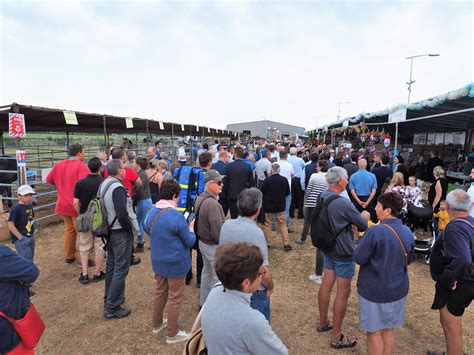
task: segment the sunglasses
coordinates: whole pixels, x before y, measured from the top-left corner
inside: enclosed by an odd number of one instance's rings
[[[215,183],[220,186],[224,184],[223,183],[222,181],[213,181],[211,182]]]

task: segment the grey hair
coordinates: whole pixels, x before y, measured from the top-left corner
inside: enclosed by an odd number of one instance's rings
[[[297,153],[297,148],[293,147],[291,147],[290,150],[290,155],[296,155]]]
[[[237,201],[237,207],[240,215],[244,217],[249,217],[255,215],[258,210],[262,205],[262,200],[263,196],[261,191],[256,188],[248,188],[243,190],[242,190],[238,196]]]
[[[271,172],[272,176],[274,174],[279,174],[280,172],[280,165],[276,163],[273,163],[271,167]]]
[[[136,158],[136,154],[135,152],[130,150],[130,151],[127,152],[127,160],[131,162],[135,160]]]
[[[343,178],[347,178],[348,175],[346,169],[337,166],[329,169],[326,174],[326,180],[328,184],[332,186],[337,185],[338,179]]]
[[[161,154],[161,158],[165,160],[169,159],[168,158],[168,154],[166,152],[162,152]]]
[[[470,211],[470,210],[472,203],[471,199],[469,194],[463,190],[459,189],[456,189],[452,191],[447,195],[446,200],[448,204],[448,208],[453,210],[460,211]]]
[[[98,152],[96,156],[102,161],[103,159],[106,160],[107,160],[107,154],[104,152]]]
[[[109,175],[114,176],[115,176],[118,174],[118,170],[124,168],[124,166],[121,160],[119,159],[113,159],[109,160],[106,167]]]

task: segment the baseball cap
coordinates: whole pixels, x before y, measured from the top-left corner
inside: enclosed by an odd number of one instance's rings
[[[205,173],[204,180],[205,183],[212,181],[222,181],[225,177],[225,175],[222,175],[217,171],[213,169],[211,169]]]
[[[23,195],[31,194],[35,194],[35,192],[31,186],[27,185],[23,185],[19,187],[17,191],[18,195],[25,196]]]

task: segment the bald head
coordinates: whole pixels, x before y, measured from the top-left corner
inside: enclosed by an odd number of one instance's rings
[[[359,170],[365,170],[367,166],[367,160],[363,158],[358,160],[358,164]]]

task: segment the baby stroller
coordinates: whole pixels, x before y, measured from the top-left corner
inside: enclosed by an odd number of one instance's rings
[[[436,235],[434,226],[432,206],[426,201],[421,200],[409,205],[407,214],[406,223],[413,233],[415,240],[415,245],[414,249],[416,253],[423,254],[425,255],[425,262],[429,265],[431,250],[436,240]],[[428,230],[431,234],[427,234]]]

